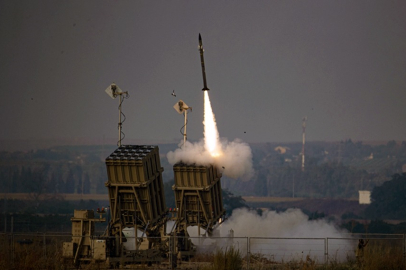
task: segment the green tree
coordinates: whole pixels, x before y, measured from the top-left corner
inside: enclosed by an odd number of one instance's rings
[[[406,173],[401,174],[395,174],[390,181],[386,181],[380,186],[376,186],[373,190],[371,194],[371,198],[372,202],[368,207],[365,212],[367,217],[373,219],[403,219],[406,215],[406,207],[405,209],[406,201]]]
[[[267,187],[267,177],[265,172],[264,171],[260,171],[256,180],[255,179],[255,184],[254,191],[257,196],[267,196],[268,192]]]
[[[90,192],[90,179],[88,173],[85,173],[83,179],[83,193],[85,194],[89,194]]]
[[[48,174],[49,164],[45,163],[39,168],[35,169],[32,173],[30,178],[27,183],[28,191],[33,197],[35,201],[38,201],[41,195],[47,191],[49,184],[49,179]]]
[[[234,194],[227,190],[222,190],[223,204],[227,214],[229,217],[234,209],[243,208],[249,208],[244,199],[240,196],[235,196]]]
[[[74,193],[75,189],[75,182],[74,175],[72,169],[69,169],[69,171],[66,180],[65,184],[65,188],[64,192],[67,193]]]

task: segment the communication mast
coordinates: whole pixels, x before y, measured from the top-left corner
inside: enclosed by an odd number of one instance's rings
[[[119,139],[117,143],[118,146],[121,146],[121,143],[124,138],[125,135],[122,131],[122,124],[125,120],[125,116],[122,112],[122,111],[121,107],[125,97],[126,100],[129,96],[128,91],[124,92],[114,83],[108,87],[105,91],[112,99],[115,99],[118,95],[119,97],[119,108],[118,106],[119,112],[119,118],[118,129]],[[123,121],[122,117],[124,117]]]
[[[183,132],[181,131],[182,134],[184,139],[184,142],[183,145],[185,149],[185,146],[187,138],[186,127],[187,129],[187,112],[188,110],[192,111],[192,107],[189,107],[186,103],[181,100],[179,100],[173,107],[179,114],[183,114],[184,116],[184,125],[181,130],[183,129]]]
[[[304,171],[305,167],[305,132],[306,126],[307,116],[305,116],[302,121],[303,121],[302,124],[302,131],[303,129],[302,138],[302,163],[301,170]]]

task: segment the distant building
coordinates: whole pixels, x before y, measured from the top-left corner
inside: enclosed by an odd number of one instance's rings
[[[366,190],[359,190],[359,204],[369,204],[371,203],[371,199],[370,198],[371,192]]]

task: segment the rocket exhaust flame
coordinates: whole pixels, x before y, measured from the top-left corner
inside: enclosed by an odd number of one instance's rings
[[[201,61],[202,72],[204,85],[203,89],[204,95],[204,131],[205,149],[209,152],[212,157],[219,157],[222,153],[219,139],[219,135],[216,124],[214,115],[212,110],[210,101],[209,96],[207,91],[209,90],[207,86],[206,80],[204,60],[203,55],[203,51],[202,38],[199,32],[199,49],[200,53]]]
[[[216,157],[222,155],[221,147],[219,139],[219,134],[218,132],[214,114],[213,113],[208,93],[208,91],[204,91],[204,131],[205,147],[207,151],[212,155],[210,156]]]

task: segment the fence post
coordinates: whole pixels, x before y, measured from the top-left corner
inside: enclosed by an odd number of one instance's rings
[[[251,238],[249,237],[247,237],[247,270],[249,270],[250,262],[250,242]]]
[[[324,242],[325,246],[325,263],[327,266],[328,262],[328,252],[329,254],[328,249],[328,245],[329,243],[328,238],[329,237],[325,238]]]
[[[43,255],[45,259],[47,258],[46,251],[46,233],[44,233],[43,236],[43,251],[44,255]]]
[[[170,253],[169,259],[170,265],[170,269],[174,269],[175,268],[174,253],[175,249],[174,251],[174,237],[175,236],[171,235],[169,237],[169,255]]]
[[[13,215],[11,215],[11,232],[10,230],[11,234],[11,247],[12,255],[11,253],[12,262],[12,266],[14,269],[15,265],[15,252],[14,235],[14,222]]]

